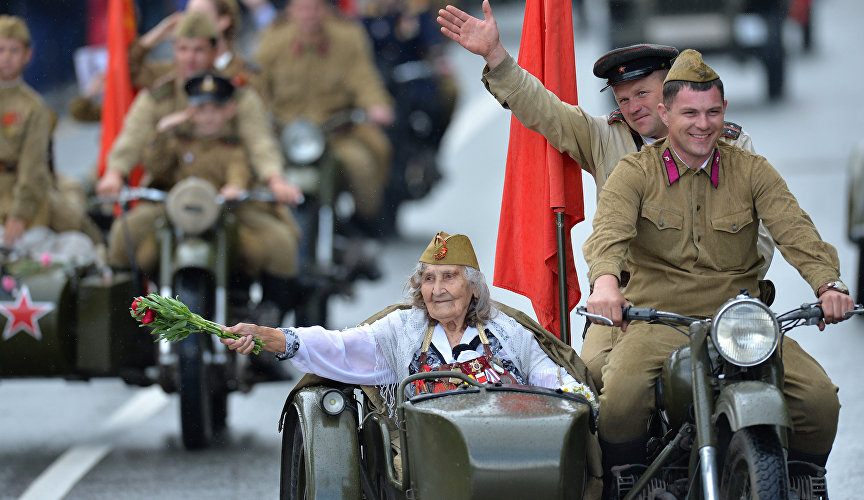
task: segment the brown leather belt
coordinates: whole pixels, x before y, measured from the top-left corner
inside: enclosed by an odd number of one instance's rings
[[[0,173],[13,173],[17,171],[17,163],[0,161]]]

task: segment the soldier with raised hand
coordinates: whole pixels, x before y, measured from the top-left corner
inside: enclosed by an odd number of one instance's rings
[[[117,195],[122,188],[124,178],[141,159],[144,149],[155,133],[157,123],[165,116],[174,113],[185,113],[188,105],[183,86],[188,78],[196,74],[212,69],[216,54],[216,44],[219,34],[211,20],[203,13],[193,12],[184,15],[175,31],[174,54],[174,70],[156,83],[152,89],[140,92],[136,97],[126,116],[123,128],[114,143],[108,156],[106,172],[96,185],[97,193],[104,196]],[[295,204],[301,199],[301,192],[283,178],[284,163],[268,118],[268,114],[256,92],[250,88],[246,87],[237,90],[237,112],[230,125],[244,147],[257,178],[266,183],[280,202]]]
[[[343,177],[355,199],[357,225],[368,231],[377,227],[374,219],[380,209],[388,177],[392,146],[381,127],[392,124],[394,117],[392,98],[387,92],[373,62],[369,39],[363,27],[352,21],[335,17],[325,0],[290,0],[287,6],[288,21],[273,26],[262,35],[256,60],[261,69],[259,87],[262,97],[272,111],[278,125],[283,126],[300,117],[322,124],[335,114],[359,108],[366,112],[366,122],[352,126],[346,131],[334,131],[330,138],[334,151],[343,168]]]
[[[33,55],[29,31],[23,20],[17,17],[2,15],[0,19],[0,194],[0,217],[3,221],[3,245],[13,245],[27,229],[36,226],[46,226],[58,232],[74,230],[84,231],[96,244],[102,241],[99,230],[86,214],[84,205],[74,198],[63,195],[57,188],[57,181],[49,166],[49,148],[56,115],[46,105],[40,95],[22,80],[22,72]]]
[[[668,128],[659,117],[658,107],[662,100],[663,81],[678,53],[675,47],[651,44],[643,44],[613,49],[599,58],[592,67],[594,75],[607,81],[603,91],[611,89],[619,107],[606,116],[591,115],[581,107],[563,102],[534,76],[519,66],[501,43],[496,21],[488,0],[483,0],[484,20],[478,19],[451,5],[439,11],[438,21],[444,34],[471,52],[483,56],[486,62],[482,79],[488,91],[526,127],[543,135],[553,147],[568,154],[594,177],[598,197],[611,173],[622,158],[668,135]],[[603,325],[592,325],[586,330],[581,353],[598,387],[602,387],[602,368],[616,340],[610,328]],[[725,122],[721,136],[722,141],[753,151],[751,138],[735,123]],[[763,279],[773,257],[774,248],[771,236],[761,227],[758,252],[764,260],[759,277]],[[770,303],[768,294],[773,294],[773,284],[763,281],[763,298]],[[626,271],[621,285],[626,284]]]

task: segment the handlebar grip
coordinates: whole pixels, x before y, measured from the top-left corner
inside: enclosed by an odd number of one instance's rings
[[[656,319],[656,310],[649,308],[640,308],[628,306],[624,306],[622,309],[623,317],[626,321],[651,321]]]

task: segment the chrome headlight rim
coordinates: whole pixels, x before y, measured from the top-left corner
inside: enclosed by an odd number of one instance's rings
[[[712,324],[712,332],[713,342],[718,351],[725,360],[738,366],[745,367],[755,366],[769,359],[777,349],[781,338],[779,325],[774,314],[769,307],[756,298],[744,297],[739,297],[729,301],[720,308],[715,315]],[[754,307],[761,311],[770,321],[764,322],[763,327],[757,330],[748,330],[750,335],[755,334],[762,335],[765,339],[755,353],[744,358],[735,354],[730,346],[731,341],[739,336],[729,334],[728,329],[733,327],[728,325],[730,314],[737,309]],[[744,314],[751,314],[757,311],[752,311]]]

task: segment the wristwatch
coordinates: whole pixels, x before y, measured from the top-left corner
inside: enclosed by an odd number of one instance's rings
[[[829,282],[819,287],[817,291],[817,297],[819,297],[828,290],[834,290],[839,292],[845,294],[849,295],[849,290],[847,286],[840,280]]]

